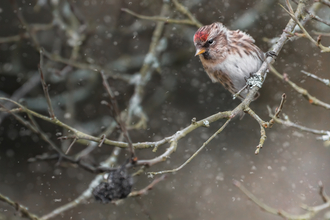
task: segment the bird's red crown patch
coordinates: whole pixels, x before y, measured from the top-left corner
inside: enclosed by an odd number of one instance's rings
[[[198,39],[202,41],[206,41],[209,35],[207,32],[199,31],[195,33],[194,40],[195,41]]]

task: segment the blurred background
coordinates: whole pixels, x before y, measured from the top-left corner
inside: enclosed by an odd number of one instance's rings
[[[190,163],[180,171],[156,185],[152,191],[141,197],[124,199],[120,205],[98,203],[91,199],[53,219],[280,219],[280,217],[265,213],[232,184],[233,179],[241,181],[254,195],[270,206],[295,214],[305,213],[299,206],[305,204],[313,206],[323,203],[318,192],[318,182],[322,181],[326,191],[330,191],[330,150],[314,135],[277,124],[267,131],[267,139],[259,155],[254,155],[255,147],[259,144],[260,132],[258,123],[247,114],[242,120],[236,119]],[[34,31],[40,46],[50,53],[84,64],[102,66],[119,76],[109,78],[109,83],[115,94],[121,111],[127,109],[134,91],[134,77],[129,82],[122,79],[128,76],[133,76],[141,70],[157,21],[142,20],[124,12],[120,8],[126,8],[143,15],[158,16],[163,4],[161,0],[48,0],[17,0],[18,9],[28,24],[40,24]],[[145,129],[133,129],[129,131],[132,142],[156,141],[171,135],[190,124],[193,117],[199,120],[221,111],[231,110],[239,104],[221,85],[212,83],[204,71],[198,57],[194,57],[195,50],[192,39],[197,26],[167,23],[164,28],[159,55],[159,67],[154,69],[147,80],[141,105],[148,118]],[[0,116],[0,193],[29,208],[31,212],[41,216],[77,198],[96,176],[76,166],[55,161],[44,161],[28,162],[28,159],[50,151],[48,144],[37,135],[18,122],[14,117],[2,112]],[[56,116],[65,123],[88,134],[99,136],[109,127],[113,120],[107,107],[100,103],[108,98],[99,73],[85,68],[78,68],[44,57],[45,77]],[[0,1],[0,96],[14,99],[40,114],[48,115],[47,105],[38,73],[39,54],[19,19],[10,1]],[[254,37],[258,46],[265,52],[271,47],[266,40],[280,36],[290,17],[280,6],[285,1],[265,0],[217,0],[182,0],[181,2],[203,25],[218,21],[233,29],[241,29]],[[299,72],[304,70],[329,79],[329,54],[322,53],[304,37],[287,43],[279,54],[274,66],[280,73],[287,73],[290,79],[324,102],[330,103],[329,88]],[[250,107],[265,120],[269,120],[267,105],[274,109],[279,103],[283,92],[288,95],[283,111],[295,123],[320,130],[329,130],[330,112],[324,108],[312,105],[283,81],[269,72],[258,99]],[[165,162],[154,165],[146,171],[157,171],[176,168],[192,155],[225,121],[220,119],[208,128],[199,128],[179,141],[178,149]],[[57,140],[59,136],[68,135],[67,130],[36,118],[41,129],[62,149],[67,149],[71,142]],[[104,145],[92,152],[87,159],[97,164],[108,158],[113,150],[112,146]],[[0,202],[0,219],[19,219],[12,207]],[[155,154],[149,149],[141,149],[136,152],[139,159],[150,159],[162,153],[168,146],[163,144]],[[143,174],[134,178],[134,190],[140,190],[153,180]],[[330,27],[312,20],[307,25],[308,30],[330,33]],[[177,19],[186,19],[171,3],[168,16]],[[326,19],[330,20],[330,8],[323,7],[316,13]],[[82,151],[88,145],[76,143],[69,155]],[[124,163],[128,151],[122,150],[118,160],[119,165]],[[108,138],[114,140],[118,139],[120,131],[116,129]],[[326,211],[317,215],[316,219],[329,219]],[[322,45],[330,45],[329,37],[323,36]],[[9,108],[17,107],[2,101]],[[138,118],[133,118],[132,123],[138,122]]]

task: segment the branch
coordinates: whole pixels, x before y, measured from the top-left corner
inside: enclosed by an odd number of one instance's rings
[[[300,22],[296,15],[292,13],[292,9],[290,4],[288,0],[286,1],[290,11],[289,11],[282,6],[282,7],[291,17],[299,26],[300,28],[308,39],[321,49],[321,52],[330,52],[330,48],[328,47],[323,46],[320,42],[321,41],[315,41],[309,34]]]
[[[165,49],[164,44],[161,51],[156,49],[161,43],[160,39],[161,39],[163,31],[164,31],[165,23],[161,21],[158,21],[154,31],[151,38],[151,43],[150,43],[148,52],[145,57],[141,69],[140,67],[139,75],[136,81],[134,82],[135,86],[134,93],[130,99],[128,109],[128,113],[127,124],[129,125],[131,124],[132,116],[134,115],[139,116],[140,120],[135,127],[139,128],[138,126],[145,128],[146,124],[147,117],[142,108],[141,103],[143,99],[144,95],[144,88],[151,77],[150,76],[156,68],[160,73],[160,66],[159,57],[161,52]],[[164,1],[160,13],[161,16],[166,16],[170,10],[170,6],[168,2]]]
[[[260,139],[259,144],[256,148],[255,155],[259,154],[261,148],[262,148],[265,141],[267,137],[266,134],[265,128],[271,128],[273,125],[275,121],[274,122],[274,118],[278,118],[283,108],[284,103],[286,99],[286,95],[283,93],[281,101],[279,107],[276,108],[275,113],[275,114],[269,122],[267,122],[263,120],[249,107],[247,107],[244,111],[250,115],[252,117],[259,123],[260,127],[260,135],[261,135]]]
[[[301,70],[301,72],[310,77],[317,80],[318,81],[322,82],[323,83],[327,86],[330,87],[330,80],[328,79],[324,79],[317,76],[311,73],[307,72],[303,70]]]
[[[167,170],[155,172],[150,172],[148,173],[150,176],[162,174],[167,173],[171,173],[176,172],[180,170],[190,162],[193,158],[197,156],[199,152],[203,150],[210,141],[215,138],[218,134],[222,132],[227,125],[228,125],[231,120],[231,118],[229,118],[217,132],[216,132],[205,142],[203,144],[193,155],[180,166],[177,168],[171,170]],[[173,141],[172,144],[175,145],[175,149],[178,141]]]
[[[285,219],[296,220],[303,220],[310,219],[316,215],[319,212],[325,209],[330,207],[330,202],[328,198],[324,196],[323,187],[320,186],[320,192],[321,196],[324,201],[324,204],[312,207],[308,207],[306,206],[307,211],[305,214],[299,215],[293,215],[289,213],[282,210],[276,209],[269,206],[264,203],[256,197],[248,190],[241,184],[242,183],[234,179],[233,183],[236,187],[242,191],[246,196],[263,210],[271,214],[279,216]]]
[[[44,25],[38,24],[28,24],[25,20],[22,13],[22,10],[19,9],[17,5],[16,0],[11,0],[11,2],[19,20],[21,23],[26,29],[28,36],[32,41],[36,50],[39,51],[43,50],[43,54],[49,59],[53,61],[62,63],[78,68],[82,69],[86,69],[98,72],[101,71],[105,72],[107,76],[111,77],[114,79],[120,79],[124,81],[129,82],[132,77],[130,75],[122,73],[114,73],[109,69],[107,69],[98,65],[78,62],[73,59],[68,59],[64,58],[57,54],[51,54],[41,47],[37,39],[36,32],[37,31],[42,30],[46,30],[52,27],[54,22],[52,22],[49,24]],[[73,49],[72,54],[74,58],[77,51],[77,47],[79,50],[78,46]],[[58,17],[57,20],[58,22]]]
[[[188,19],[181,20],[175,19],[171,19],[166,17],[158,16],[147,16],[138,14],[126,8],[122,8],[121,10],[136,17],[141,19],[155,21],[159,21],[168,23],[179,24],[191,25],[196,26],[196,24],[192,21]]]
[[[271,65],[270,70],[274,75],[288,83],[291,87],[306,98],[309,102],[311,104],[318,106],[320,106],[326,109],[330,109],[330,104],[324,102],[309,94],[309,92],[305,89],[301,87],[300,87],[288,79],[287,75],[285,74],[282,75],[272,66]]]
[[[103,85],[105,88],[110,98],[111,104],[112,105],[109,105],[110,110],[112,110],[112,113],[124,136],[128,144],[128,147],[130,151],[130,163],[133,164],[137,160],[132,142],[129,135],[125,124],[122,120],[120,116],[120,114],[117,101],[111,89],[103,72],[100,72],[103,81]],[[104,143],[105,139],[105,136],[103,136],[100,145]]]
[[[330,21],[325,20],[314,14],[308,10],[305,11],[311,16],[312,20],[313,19],[329,26],[330,26]]]
[[[40,62],[38,66],[39,74],[40,72],[40,77],[42,85],[44,92],[45,97],[47,101],[49,114],[52,119],[56,119],[52,105],[48,90],[48,87],[45,81],[42,69],[43,67],[43,52],[44,51],[40,50]]]
[[[319,130],[313,129],[303,126],[297,124],[290,121],[288,116],[285,116],[285,120],[280,119],[275,117],[274,116],[272,113],[270,108],[268,108],[269,116],[273,118],[275,122],[281,124],[285,126],[290,127],[296,128],[302,131],[318,135],[322,135],[322,136],[318,138],[324,141],[329,141],[330,139],[330,131],[323,130]]]
[[[189,18],[189,19],[180,20],[178,19],[173,19],[167,18],[164,14],[159,16],[147,16],[138,14],[126,8],[122,8],[121,10],[138,18],[146,20],[159,21],[168,23],[181,24],[192,25],[198,27],[196,28],[200,28],[202,25],[192,14],[187,8],[178,2],[178,0],[172,0],[173,3],[176,9],[182,14]],[[168,4],[168,1],[163,1],[163,5]]]
[[[284,104],[286,100],[286,95],[287,94],[283,93],[281,99],[280,105],[275,109],[275,113],[271,120],[268,123],[267,127],[270,128],[272,127],[275,122],[275,119],[278,118],[279,118],[279,116],[283,108]]]
[[[202,23],[199,22],[186,7],[179,3],[178,0],[172,0],[173,3],[177,10],[190,19],[197,28],[201,28],[199,27],[203,26]]]
[[[162,176],[153,180],[152,183],[151,183],[146,187],[145,188],[138,191],[134,191],[129,194],[128,197],[135,197],[145,195],[149,192],[148,191],[152,190],[155,185],[162,181],[166,179],[167,176],[166,175],[162,175]]]
[[[92,64],[84,63],[76,61],[69,59],[64,58],[57,54],[52,54],[43,49],[43,54],[49,59],[53,61],[65,64],[79,69],[83,69],[90,70],[94,72],[104,72],[107,77],[110,77],[114,79],[120,79],[126,82],[130,82],[130,81],[132,77],[131,75],[123,73],[115,73],[109,69],[103,67],[96,64]]]
[[[21,205],[16,202],[13,201],[9,198],[1,194],[0,195],[0,201],[6,203],[15,208],[15,210],[21,214],[21,217],[26,218],[33,220],[40,220],[39,217],[29,212],[27,208]]]
[[[92,197],[92,192],[96,186],[100,185],[99,184],[103,179],[103,175],[97,175],[91,182],[86,190],[80,195],[75,199],[68,203],[51,211],[51,212],[41,217],[40,220],[45,220],[56,217],[57,216],[62,213],[79,205],[86,201],[90,198]],[[102,165],[105,167],[109,168],[114,166],[117,162],[118,155],[120,154],[121,148],[115,148],[109,158],[108,158],[104,161]]]

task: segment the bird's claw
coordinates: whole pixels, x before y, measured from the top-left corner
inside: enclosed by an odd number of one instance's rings
[[[274,51],[270,51],[266,52],[266,57],[271,57],[275,59],[276,59],[277,55]]]

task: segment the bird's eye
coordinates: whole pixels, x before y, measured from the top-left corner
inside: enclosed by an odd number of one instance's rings
[[[208,45],[209,43],[210,45],[214,43],[214,40],[212,39],[208,41]]]

